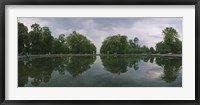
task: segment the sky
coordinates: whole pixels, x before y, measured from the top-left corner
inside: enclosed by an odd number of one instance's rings
[[[94,44],[97,48],[97,53],[99,53],[100,48],[102,44],[102,43],[106,37],[119,34],[128,36],[128,40],[137,37],[139,38],[139,43],[141,46],[145,45],[149,47],[153,47],[155,48],[156,43],[157,43],[163,40],[164,35],[162,34],[162,30],[163,30],[167,27],[171,27],[175,28],[179,35],[179,39],[182,40],[182,18],[167,18],[161,17],[163,18],[145,17],[134,17],[122,18],[118,17],[98,18],[83,18],[79,17],[73,18],[56,18],[52,17],[52,18],[48,17],[32,18],[26,18],[20,17],[19,19],[18,17],[18,22],[24,23],[24,25],[28,27],[28,31],[31,31],[31,25],[35,23],[37,23],[42,27],[46,26],[49,27],[52,33],[52,36],[57,37],[61,34],[65,34],[67,36],[74,31],[76,31],[81,34],[85,36],[94,43]]]

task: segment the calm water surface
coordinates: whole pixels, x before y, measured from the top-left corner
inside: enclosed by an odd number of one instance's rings
[[[65,57],[58,57],[26,59],[19,59],[18,64],[18,86],[21,87],[182,87],[182,57],[158,57],[136,56],[67,56]]]

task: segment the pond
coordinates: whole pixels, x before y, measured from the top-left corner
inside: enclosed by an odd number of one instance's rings
[[[182,87],[182,57],[162,57],[140,56],[63,56],[61,57],[47,57],[39,58],[19,59],[18,64],[18,86],[21,87]]]

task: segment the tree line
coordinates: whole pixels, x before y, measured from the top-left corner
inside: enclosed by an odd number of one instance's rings
[[[86,54],[96,54],[96,48],[94,44],[89,40],[88,41],[87,37],[75,31],[74,31],[68,35],[62,34],[60,34],[58,38],[54,38],[51,33],[49,27],[42,27],[38,24],[36,23],[31,25],[31,27],[32,31],[28,32],[28,28],[22,23],[18,22],[18,54],[24,53],[33,54]],[[143,45],[144,46],[139,45],[139,38],[135,37],[134,39],[128,39],[126,35],[120,35],[120,34],[107,37],[102,43],[102,45],[100,48],[100,53],[103,54],[125,54],[144,53],[148,53],[146,54],[153,53],[153,54],[158,53],[165,54],[170,53],[181,54],[182,52],[182,43],[179,39],[179,36],[177,31],[172,27],[167,27],[161,32],[164,36],[163,41],[157,43],[155,47],[156,49],[153,47],[148,48],[147,46]]]
[[[35,54],[51,54],[49,53],[56,54],[67,54],[71,53],[76,54],[91,54],[96,53],[96,48],[94,44],[83,35],[75,31],[74,31],[67,36],[63,35],[65,34],[60,34],[58,38],[54,38],[52,35],[50,30],[49,27],[42,27],[38,24],[36,23],[31,25],[31,29],[33,29],[29,32],[28,33],[28,28],[22,23],[18,22],[18,54],[22,53]]]
[[[139,38],[136,37],[133,39],[128,40],[126,35],[120,35],[120,34],[107,37],[103,42],[101,47],[100,49],[100,53],[103,54],[127,54],[140,53],[144,53],[149,54],[149,53],[153,54],[157,53],[166,54],[170,53],[181,54],[182,52],[182,43],[179,39],[179,36],[177,31],[172,27],[166,27],[162,32],[162,33],[164,36],[163,41],[157,43],[155,47],[157,48],[155,49],[152,47],[149,48],[146,46],[145,45],[141,46],[137,43],[139,43]]]

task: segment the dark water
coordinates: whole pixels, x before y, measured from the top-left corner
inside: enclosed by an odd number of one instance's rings
[[[18,70],[18,86],[21,87],[182,87],[182,57],[158,57],[136,56],[73,56],[67,57],[56,57],[46,58],[24,59],[19,59]]]

